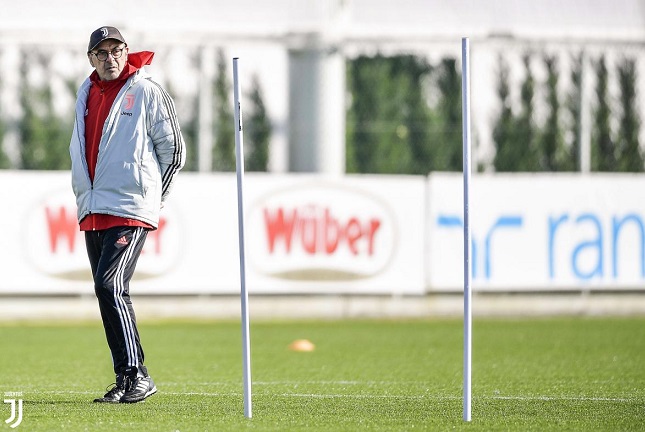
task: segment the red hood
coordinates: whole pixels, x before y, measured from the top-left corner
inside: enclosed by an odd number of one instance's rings
[[[146,51],[139,52],[128,53],[128,63],[135,68],[132,72],[137,70],[146,65],[150,65],[154,56],[154,52]]]

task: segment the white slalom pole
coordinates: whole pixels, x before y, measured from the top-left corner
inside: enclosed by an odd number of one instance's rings
[[[462,123],[463,145],[463,171],[464,229],[464,328],[463,403],[463,421],[471,421],[471,369],[472,357],[471,353],[472,343],[472,322],[471,257],[471,237],[469,207],[470,195],[471,160],[470,113],[470,86],[469,65],[470,59],[469,38],[462,38]]]
[[[237,56],[233,61],[234,89],[234,109],[236,156],[237,191],[238,205],[238,221],[239,243],[241,294],[242,337],[243,355],[243,381],[244,403],[244,414],[246,418],[252,418],[251,375],[250,352],[249,320],[248,307],[248,293],[246,287],[245,260],[244,219],[243,198],[244,160],[242,114],[240,102],[241,89],[238,77],[238,60]]]

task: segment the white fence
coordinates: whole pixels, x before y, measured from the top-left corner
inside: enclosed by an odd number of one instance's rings
[[[245,195],[247,251],[247,282],[250,294],[423,294],[427,292],[459,292],[463,285],[462,180],[459,174],[434,174],[427,176],[344,176],[247,174]],[[473,289],[487,291],[640,290],[645,282],[645,175],[571,175],[481,175],[473,177],[471,205],[473,232]],[[150,233],[135,276],[137,294],[232,294],[240,292],[235,175],[203,175],[181,173],[168,203],[162,211],[161,229]],[[76,210],[68,172],[46,173],[0,171],[3,237],[0,246],[0,294],[64,294],[93,293],[92,282],[82,234],[78,229]]]

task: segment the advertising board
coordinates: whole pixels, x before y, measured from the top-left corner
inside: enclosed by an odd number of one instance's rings
[[[513,175],[496,174],[474,176],[471,185],[470,217],[472,228],[472,287],[479,290],[525,291],[531,290],[643,289],[645,280],[645,177],[641,175],[623,175],[531,174]],[[433,173],[428,178],[428,194],[427,281],[430,290],[458,290],[463,288],[463,185],[460,175]]]

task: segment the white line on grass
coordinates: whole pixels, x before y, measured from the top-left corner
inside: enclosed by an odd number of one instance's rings
[[[278,395],[285,397],[331,398],[388,398],[411,399],[457,400],[461,400],[461,396],[420,395],[378,395],[360,394],[356,395],[338,394],[308,394],[285,393]],[[529,401],[587,401],[610,402],[632,402],[636,401],[635,399],[617,398],[580,397],[561,397],[539,396],[534,397],[514,396],[478,396],[474,399],[485,400],[506,400]]]
[[[349,380],[331,381],[294,381],[290,380],[288,381],[253,381],[253,385],[333,385],[403,385],[416,384],[421,385],[428,384],[415,381],[353,381]],[[238,385],[238,382],[199,382],[194,385],[207,386]],[[164,385],[169,386],[184,386],[185,383],[164,382]]]
[[[638,400],[635,398],[620,398],[598,397],[588,397],[566,396],[531,396],[527,397],[523,396],[492,396],[488,397],[484,396],[479,398],[503,400],[536,401],[587,401],[610,402],[634,402]]]
[[[337,394],[293,393],[281,393],[273,395],[281,397],[330,399],[337,398],[364,399],[412,399],[419,400],[423,399],[442,400],[460,400],[462,396],[424,395],[403,395],[387,394],[383,395],[369,394]],[[625,403],[639,401],[635,398],[624,398],[561,396],[478,396],[474,399],[481,400],[503,400],[526,401],[558,401],[615,402]],[[238,397],[243,394],[239,392],[231,392],[227,393],[219,392],[169,392],[161,391],[160,394],[175,396],[234,397]],[[93,391],[71,391],[52,390],[50,391],[39,391],[38,394],[67,395],[93,395],[97,393]],[[265,396],[268,394],[264,393],[257,396]]]

